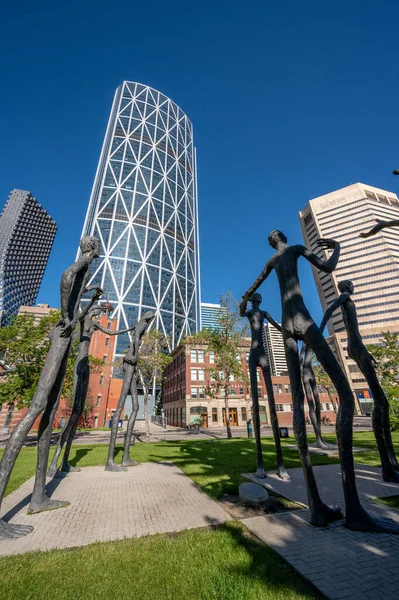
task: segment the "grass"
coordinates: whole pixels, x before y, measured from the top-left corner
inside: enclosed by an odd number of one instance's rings
[[[383,504],[392,508],[394,508],[399,509],[399,495],[395,495],[393,496],[386,497],[380,498],[374,498],[373,500],[376,502]]]
[[[113,598],[147,600],[158,598],[165,600],[294,600],[316,598],[312,588],[300,579],[291,568],[284,563],[274,551],[251,536],[244,526],[238,522],[231,522],[214,529],[187,530],[178,534],[154,536],[108,543],[98,543],[78,549],[34,553],[0,559],[1,599],[6,600],[31,600],[39,598],[43,600],[71,600],[99,600]]]

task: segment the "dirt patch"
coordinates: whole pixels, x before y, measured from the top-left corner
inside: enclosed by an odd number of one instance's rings
[[[304,507],[269,490],[267,490],[269,495],[269,505],[267,508],[246,506],[245,504],[241,503],[238,495],[226,494],[218,501],[218,504],[231,516],[235,519],[242,519],[252,517],[260,516],[264,514],[273,514],[281,512],[304,509]]]

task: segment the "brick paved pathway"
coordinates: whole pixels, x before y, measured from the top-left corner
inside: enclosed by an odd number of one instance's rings
[[[314,528],[309,523],[309,510],[301,510],[268,516],[244,519],[243,523],[256,535],[275,550],[331,600],[351,599],[358,600],[397,600],[399,596],[399,536],[393,535],[366,534],[349,531],[342,526],[342,522],[337,522],[326,528]],[[389,517],[399,522],[399,511],[372,502],[372,497],[383,497],[399,494],[399,485],[382,483],[379,468],[356,464],[357,483],[360,499],[365,508],[376,515]],[[340,465],[314,466],[316,477],[322,499],[330,504],[338,504],[344,508],[340,469]],[[252,475],[248,477],[299,503],[307,504],[307,499],[302,469],[293,469],[289,471],[292,477],[292,482],[283,482],[272,474],[265,480],[256,480]]]
[[[5,499],[1,515],[11,522],[34,525],[34,531],[23,538],[0,543],[0,555],[18,554],[29,551],[82,546],[97,541],[107,541],[183,530],[221,523],[230,520],[230,516],[202,491],[172,463],[145,463],[121,473],[104,472],[104,467],[88,467],[77,473],[71,473],[66,479],[50,481],[51,496],[56,499],[68,500],[71,505],[65,508],[29,516],[26,514],[33,485],[32,478]]]

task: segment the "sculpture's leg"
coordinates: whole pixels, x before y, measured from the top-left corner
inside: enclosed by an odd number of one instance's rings
[[[353,438],[354,399],[347,380],[325,339],[320,332],[319,328],[314,324],[307,331],[305,335],[305,341],[312,348],[323,367],[329,376],[338,394],[340,401],[336,428],[339,450],[346,510],[345,515],[345,526],[355,531],[370,531],[380,533],[392,533],[399,534],[399,524],[389,519],[379,519],[367,513],[361,505],[357,492],[352,448]]]
[[[105,469],[107,471],[112,471],[117,472],[126,470],[126,468],[115,464],[114,459],[115,448],[119,422],[126,399],[132,384],[132,379],[134,376],[134,366],[125,363],[124,368],[124,378],[120,398],[115,412],[113,416],[109,449],[107,461]]]
[[[68,357],[68,352],[65,352],[56,381],[49,395],[46,407],[39,425],[38,438],[38,451],[35,481],[30,504],[28,514],[32,514],[40,512],[68,506],[70,502],[50,499],[45,493],[46,477],[54,418],[58,407],[62,385],[66,370]]]
[[[69,434],[71,427],[71,416],[67,422],[64,426],[57,444],[57,447],[55,452],[50,466],[47,473],[48,477],[54,477],[57,472],[57,468],[58,460]]]
[[[395,470],[397,462],[393,446],[389,423],[389,404],[385,394],[379,382],[369,354],[363,351],[356,355],[355,359],[360,369],[364,375],[368,383],[374,399],[374,407],[372,415],[372,422],[374,435],[376,440],[380,456],[382,468],[382,476],[383,480],[388,482],[399,483],[399,470]]]
[[[136,377],[133,376],[130,392],[132,399],[132,412],[129,418],[127,429],[125,436],[124,451],[122,465],[125,467],[138,465],[140,463],[131,460],[130,455],[130,449],[132,441],[132,436],[139,408],[138,396],[137,387]]]
[[[303,382],[308,405],[309,407],[309,417],[313,427],[315,434],[317,447],[321,449],[327,450],[331,447],[323,440],[321,432],[321,419],[320,400],[319,398],[316,384],[312,385],[312,384],[308,379],[304,378]],[[314,402],[313,397],[315,400]]]
[[[291,478],[286,469],[284,464],[282,452],[281,443],[279,432],[279,426],[275,402],[274,391],[269,368],[266,363],[261,365],[266,386],[271,423],[272,427],[276,451],[277,469],[278,476],[285,481],[289,481]]]
[[[322,501],[319,494],[309,454],[306,432],[306,425],[304,411],[304,396],[301,377],[297,343],[293,338],[284,339],[287,362],[292,394],[294,412],[293,417],[294,432],[301,462],[303,469],[307,491],[309,506],[311,513],[311,524],[317,526],[324,526],[333,521],[342,517],[340,509],[336,507],[331,508]]]
[[[255,477],[259,478],[265,478],[266,476],[263,460],[261,441],[260,425],[259,406],[257,383],[257,363],[253,356],[250,355],[249,365],[252,403],[252,410],[253,426],[255,434],[256,445],[257,461]]]
[[[13,467],[25,440],[33,424],[45,408],[50,389],[54,386],[58,373],[60,361],[63,352],[67,351],[69,344],[67,339],[53,335],[51,345],[34,396],[27,412],[14,429],[8,441],[2,458],[0,464],[0,504],[4,495]],[[10,539],[23,536],[32,531],[33,527],[10,524],[0,520],[0,539]]]

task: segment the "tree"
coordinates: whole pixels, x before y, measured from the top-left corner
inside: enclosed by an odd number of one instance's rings
[[[140,380],[143,387],[144,395],[144,415],[146,431],[146,441],[150,442],[150,431],[148,415],[148,399],[151,387],[162,383],[164,371],[167,365],[172,361],[172,357],[168,354],[168,340],[158,329],[152,329],[144,335],[142,339],[142,343],[139,351],[138,370]]]
[[[224,396],[227,436],[228,440],[232,438],[230,423],[229,406],[230,380],[247,381],[247,376],[242,367],[241,361],[237,360],[237,356],[240,352],[243,338],[247,330],[239,314],[239,306],[232,296],[233,295],[229,292],[221,296],[220,303],[224,309],[217,318],[218,329],[210,331],[208,330],[203,333],[203,339],[208,341],[208,350],[214,353],[215,357],[214,365],[209,369],[211,380],[209,386],[206,390],[207,395],[215,397],[221,390]]]
[[[392,333],[388,331],[381,334],[381,343],[378,345],[367,345],[368,352],[375,358],[377,373],[382,387],[388,399],[390,411],[390,421],[392,430],[399,430],[399,333]]]
[[[0,356],[9,369],[0,386],[0,405],[4,403],[15,405],[19,408],[28,407],[34,394],[50,346],[49,333],[52,328],[60,319],[60,312],[55,310],[41,319],[35,326],[34,315],[23,314],[16,316],[9,325],[0,328]]]
[[[325,390],[333,407],[334,412],[337,414],[338,410],[337,405],[334,398],[334,394],[336,393],[335,389],[330,378],[322,366],[314,356],[312,364],[313,371],[315,375],[317,385],[321,388]]]

